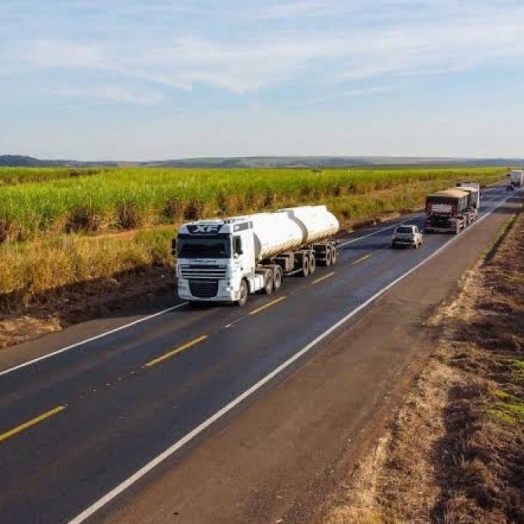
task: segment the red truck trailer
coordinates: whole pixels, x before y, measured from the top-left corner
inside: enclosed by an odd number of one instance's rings
[[[471,188],[457,188],[459,187],[436,192],[426,197],[426,217],[424,229],[426,233],[434,233],[443,232],[456,234],[467,227],[476,220],[478,213],[478,203],[479,201],[478,192]]]

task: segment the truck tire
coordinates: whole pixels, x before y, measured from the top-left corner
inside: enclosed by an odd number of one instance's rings
[[[268,295],[269,295],[273,292],[274,286],[274,274],[272,270],[268,270],[265,277],[264,293]]]
[[[240,284],[239,297],[239,298],[236,303],[238,306],[243,307],[246,303],[248,298],[249,290],[246,280],[242,280]]]
[[[309,274],[313,274],[315,272],[316,266],[316,259],[314,255],[314,253],[311,253],[309,257]]]
[[[332,245],[334,246],[331,246],[331,264],[334,265],[337,263],[338,259],[338,254],[336,246]]]
[[[302,257],[302,269],[301,274],[303,277],[307,277],[309,274],[309,269],[310,265],[309,262],[309,258],[307,254],[305,252]]]
[[[331,265],[332,261],[332,249],[330,245],[326,246],[325,259],[325,266],[328,267]]]
[[[273,287],[275,291],[279,289],[281,287],[282,281],[282,270],[280,266],[275,266],[275,268],[273,274]]]

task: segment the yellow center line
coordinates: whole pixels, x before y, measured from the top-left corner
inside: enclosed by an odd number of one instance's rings
[[[286,296],[283,296],[258,308],[250,312],[249,311],[249,315],[253,315],[287,298]]]
[[[51,410],[20,425],[0,435],[0,442],[9,438],[31,427],[56,414],[65,409],[66,409],[66,405],[60,405]]]
[[[179,347],[152,360],[146,363],[143,367],[150,367],[155,365],[171,357],[176,355],[189,348],[203,341],[209,337],[207,335],[203,335],[198,338]]]
[[[335,273],[336,272],[333,272],[329,273],[324,276],[317,279],[312,282],[312,284],[316,284],[334,275]]]
[[[372,254],[368,254],[358,259],[351,264],[354,265],[359,263],[367,259],[372,256]]]

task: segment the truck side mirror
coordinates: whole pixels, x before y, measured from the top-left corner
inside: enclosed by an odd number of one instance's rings
[[[171,254],[174,256],[176,256],[177,252],[177,240],[176,238],[172,238],[171,245]]]

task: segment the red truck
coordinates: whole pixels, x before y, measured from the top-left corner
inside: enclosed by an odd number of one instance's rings
[[[473,183],[463,187],[457,187],[436,192],[426,197],[426,216],[424,230],[427,233],[447,232],[457,234],[476,220],[478,216],[479,198],[480,190]]]

